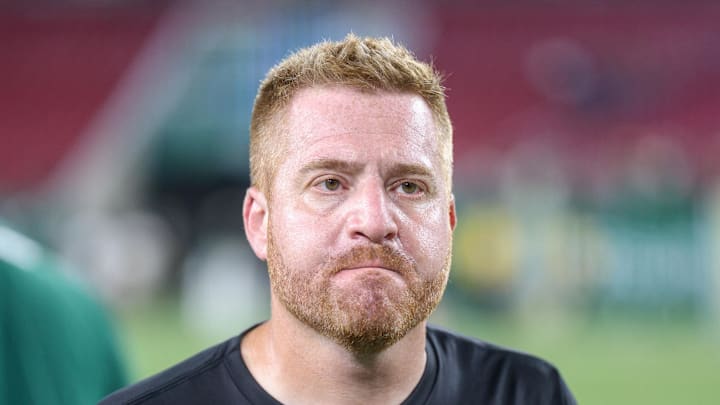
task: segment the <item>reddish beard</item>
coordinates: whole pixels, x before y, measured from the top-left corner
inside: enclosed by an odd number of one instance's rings
[[[272,290],[275,295],[291,314],[321,334],[330,338],[347,349],[358,354],[376,353],[390,346],[405,336],[408,331],[427,318],[438,305],[446,285],[450,266],[450,254],[448,250],[443,268],[424,275],[417,271],[415,262],[405,254],[388,246],[374,245],[358,246],[340,255],[327,257],[318,269],[297,269],[285,260],[268,227],[268,266]],[[363,273],[354,278],[351,286],[340,287],[333,282],[333,277],[341,271],[370,262],[378,263],[378,266],[395,272],[403,279],[404,285],[400,286],[392,274],[380,271],[369,274]]]

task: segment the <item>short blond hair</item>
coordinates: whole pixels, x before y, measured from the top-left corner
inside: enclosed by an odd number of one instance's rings
[[[315,86],[345,86],[368,92],[381,91],[414,93],[421,96],[431,109],[438,132],[443,162],[449,187],[452,175],[452,128],[445,101],[445,89],[442,84],[442,76],[429,64],[419,61],[409,50],[387,38],[361,38],[349,33],[344,40],[336,42],[325,41],[293,53],[269,70],[258,91],[253,108],[250,127],[250,166],[251,184],[268,194],[275,175],[277,163],[281,161],[284,151],[278,138],[282,113],[292,97],[298,90]]]

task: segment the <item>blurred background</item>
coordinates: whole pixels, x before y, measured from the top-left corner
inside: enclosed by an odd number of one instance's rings
[[[250,252],[242,232],[242,199],[248,183],[248,122],[256,89],[266,70],[292,51],[323,39],[342,39],[347,33],[392,36],[445,73],[449,108],[455,127],[455,190],[459,215],[452,274],[447,296],[431,321],[479,338],[540,355],[557,364],[581,404],[715,404],[720,378],[720,74],[720,5],[712,1],[603,0],[491,1],[206,1],[0,1],[0,218],[60,254],[72,265],[72,277],[84,280],[112,311],[134,382],[267,318],[269,294],[264,266]]]

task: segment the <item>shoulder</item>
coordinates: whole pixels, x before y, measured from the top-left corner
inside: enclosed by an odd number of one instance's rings
[[[66,323],[70,320],[80,322],[103,323],[105,316],[99,299],[92,295],[92,291],[78,279],[70,276],[72,272],[69,265],[61,258],[26,236],[7,226],[0,219],[0,291],[6,305],[23,309],[23,314],[32,313],[36,316],[50,319],[61,316]]]
[[[52,346],[57,345],[57,340],[65,338],[68,345],[81,346],[84,353],[92,347],[115,346],[114,337],[110,318],[101,300],[80,280],[68,276],[68,267],[62,260],[24,236],[0,224],[0,305],[11,309],[0,314],[12,328],[8,331],[20,335],[25,332],[35,341]],[[69,330],[73,333],[62,334],[38,332],[44,330]],[[27,341],[26,337],[16,336],[18,341]]]
[[[6,373],[9,389],[4,393],[11,398],[22,398],[32,391],[36,402],[44,403],[60,396],[73,403],[93,403],[103,396],[127,383],[125,366],[117,349],[116,337],[110,318],[100,300],[81,282],[67,276],[65,269],[67,265],[59,258],[25,236],[3,225],[0,220],[0,308],[7,309],[0,312],[0,338],[15,342],[13,349],[4,359],[0,352],[0,374]],[[27,367],[27,358],[41,359],[40,367]],[[7,403],[23,403],[28,401],[19,399]],[[24,372],[11,371],[20,369]]]
[[[546,361],[535,356],[469,337],[431,326],[428,330],[428,338],[435,348],[441,360],[445,359],[452,360],[461,366],[472,369],[479,368],[484,371],[499,369],[498,368],[542,374],[554,373],[555,367]]]
[[[157,374],[128,387],[115,392],[101,401],[100,404],[131,404],[152,403],[156,400],[160,403],[195,403],[200,396],[213,392],[217,395],[224,391],[221,387],[225,384],[232,384],[228,375],[228,371],[224,364],[226,357],[236,352],[239,357],[239,347],[240,337],[238,336],[203,351]]]
[[[572,396],[569,392],[556,367],[545,360],[529,354],[506,348],[476,339],[464,336],[435,327],[428,327],[428,340],[436,352],[440,378],[446,381],[458,381],[456,390],[468,392],[478,390],[472,395],[482,393],[489,403],[494,403],[492,398],[503,398],[508,399],[507,403],[544,403],[573,404]]]

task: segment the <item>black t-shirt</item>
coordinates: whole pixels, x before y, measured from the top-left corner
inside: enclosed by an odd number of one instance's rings
[[[514,405],[575,404],[575,400],[557,371],[552,365],[538,358],[509,350],[432,327],[428,327],[426,348],[427,356],[426,368],[418,384],[403,404],[452,404]],[[100,404],[171,404],[175,405],[190,404],[281,404],[260,386],[250,373],[240,354],[240,342],[247,331],[240,335],[206,350],[154,376],[116,392],[104,399]]]

